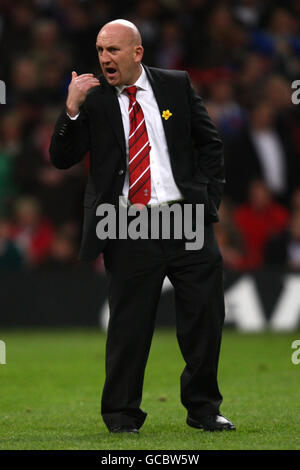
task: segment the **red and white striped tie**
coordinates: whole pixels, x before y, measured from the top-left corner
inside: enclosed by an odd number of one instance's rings
[[[129,109],[128,107],[130,121],[129,144],[129,199],[132,204],[139,204],[146,205],[149,201],[151,197],[151,184],[150,161],[149,153],[151,148],[147,132],[144,115],[141,107],[136,100],[137,86],[132,86],[125,89],[129,97]]]

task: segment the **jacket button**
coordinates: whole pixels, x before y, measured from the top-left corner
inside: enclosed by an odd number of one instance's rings
[[[118,173],[121,177],[124,173],[124,170],[123,169],[119,170],[119,173]]]

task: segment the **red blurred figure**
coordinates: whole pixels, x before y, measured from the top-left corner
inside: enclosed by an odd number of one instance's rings
[[[49,254],[54,235],[54,228],[49,220],[41,215],[39,202],[33,198],[25,197],[18,200],[15,207],[15,212],[14,223],[12,224],[11,237],[24,255],[29,265],[39,265]]]
[[[233,217],[236,225],[243,237],[246,254],[244,261],[244,269],[256,269],[261,267],[264,257],[264,252],[266,244],[270,238],[278,233],[288,225],[289,213],[286,208],[273,201],[271,193],[263,181],[257,180],[250,183],[249,194],[249,199],[247,203],[240,206],[234,211]]]

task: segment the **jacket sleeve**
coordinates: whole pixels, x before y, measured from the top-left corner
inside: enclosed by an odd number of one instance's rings
[[[90,148],[90,138],[88,124],[88,117],[83,107],[81,107],[79,117],[75,120],[71,120],[64,109],[57,120],[51,141],[49,150],[50,154],[50,160],[55,167],[59,169],[67,169],[82,160],[87,152]]]
[[[201,98],[196,93],[191,84],[188,74],[186,74],[190,99],[191,111],[191,128],[192,138],[196,149],[197,161],[196,179],[206,185],[207,183],[208,193],[214,201],[217,208],[219,207],[225,182],[224,158],[223,151],[223,143],[210,117],[209,116]]]

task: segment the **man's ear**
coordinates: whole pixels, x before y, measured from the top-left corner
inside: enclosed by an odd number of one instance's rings
[[[135,60],[136,62],[140,62],[142,59],[144,51],[144,48],[140,45],[138,46],[136,46],[135,51]]]

